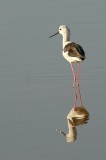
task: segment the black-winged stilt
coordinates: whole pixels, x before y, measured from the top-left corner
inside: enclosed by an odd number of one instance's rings
[[[62,53],[64,58],[70,63],[74,79],[73,86],[73,87],[75,98],[74,108],[76,108],[77,95],[75,90],[74,88],[77,80],[78,82],[78,87],[80,84],[80,62],[83,61],[84,61],[85,57],[85,53],[82,47],[78,44],[74,42],[71,42],[70,39],[70,30],[66,25],[62,25],[59,27],[59,31],[51,36],[48,38],[50,38],[60,33],[62,35],[63,39],[63,51]],[[71,64],[73,63],[77,63],[78,65],[78,77],[76,77],[76,76],[73,65]],[[80,89],[79,92],[80,98],[81,106],[82,104],[81,96],[80,93]]]

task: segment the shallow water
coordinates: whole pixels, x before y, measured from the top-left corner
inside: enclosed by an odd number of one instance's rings
[[[47,0],[43,1],[35,1],[31,0],[15,1],[11,0],[9,1],[1,1],[0,8],[1,15],[0,18],[1,25],[0,30],[0,96],[0,159],[5,160],[31,160],[35,159],[40,160],[68,159],[70,158],[74,160],[79,159],[86,160],[90,159],[97,160],[106,158],[106,142],[105,138],[106,132],[106,109],[105,105],[106,85],[106,65],[105,61],[106,57],[105,50],[106,35],[105,32],[106,24],[105,11],[106,1],[102,0],[101,1],[95,0],[90,1],[80,0],[82,1],[75,0],[71,2],[69,0],[63,1],[55,0],[51,2]],[[53,39],[48,39],[48,37],[57,31],[59,24],[67,24],[71,30],[71,39],[81,44],[86,52],[87,59],[81,65],[81,92],[83,99],[84,105],[90,113],[90,120],[87,124],[78,128],[78,138],[74,143],[68,144],[62,135],[56,133],[56,128],[62,129],[63,131],[67,131],[67,124],[66,117],[68,113],[73,106],[73,93],[71,88],[73,80],[71,70],[69,65],[63,58],[61,52],[62,48],[61,41],[61,36],[54,37]]]

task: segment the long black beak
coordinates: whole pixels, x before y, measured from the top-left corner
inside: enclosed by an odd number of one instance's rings
[[[60,33],[58,32],[49,37],[50,38]]]

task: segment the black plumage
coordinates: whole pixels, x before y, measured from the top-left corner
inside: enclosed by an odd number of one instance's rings
[[[72,43],[68,43],[64,48],[64,52],[68,52],[68,56],[73,57],[77,57],[81,59],[83,61],[85,58],[85,53],[82,47],[78,44],[74,42],[70,42]]]

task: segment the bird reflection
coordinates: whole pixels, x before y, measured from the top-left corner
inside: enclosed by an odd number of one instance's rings
[[[83,107],[85,106],[80,106],[75,109],[77,110],[74,110],[74,106],[69,113],[68,112],[67,119],[68,132],[67,134],[64,132],[63,131],[59,131],[59,133],[63,134],[65,137],[67,142],[69,143],[74,142],[77,138],[77,131],[76,126],[81,125],[83,125],[87,123],[89,119],[89,112]],[[58,131],[58,129],[55,130]]]
[[[70,119],[67,119],[68,129],[68,133],[66,134],[65,132],[61,131],[58,132],[62,134],[65,136],[66,140],[68,143],[73,142],[77,139],[77,131],[75,126]],[[58,129],[55,130],[58,131]]]
[[[85,123],[88,119],[89,121],[89,112],[83,107],[85,106],[80,106],[75,109],[77,110],[74,110],[74,108],[71,109],[67,116],[67,119],[70,119],[75,126],[78,125],[82,124],[81,125],[83,124],[81,123]]]

